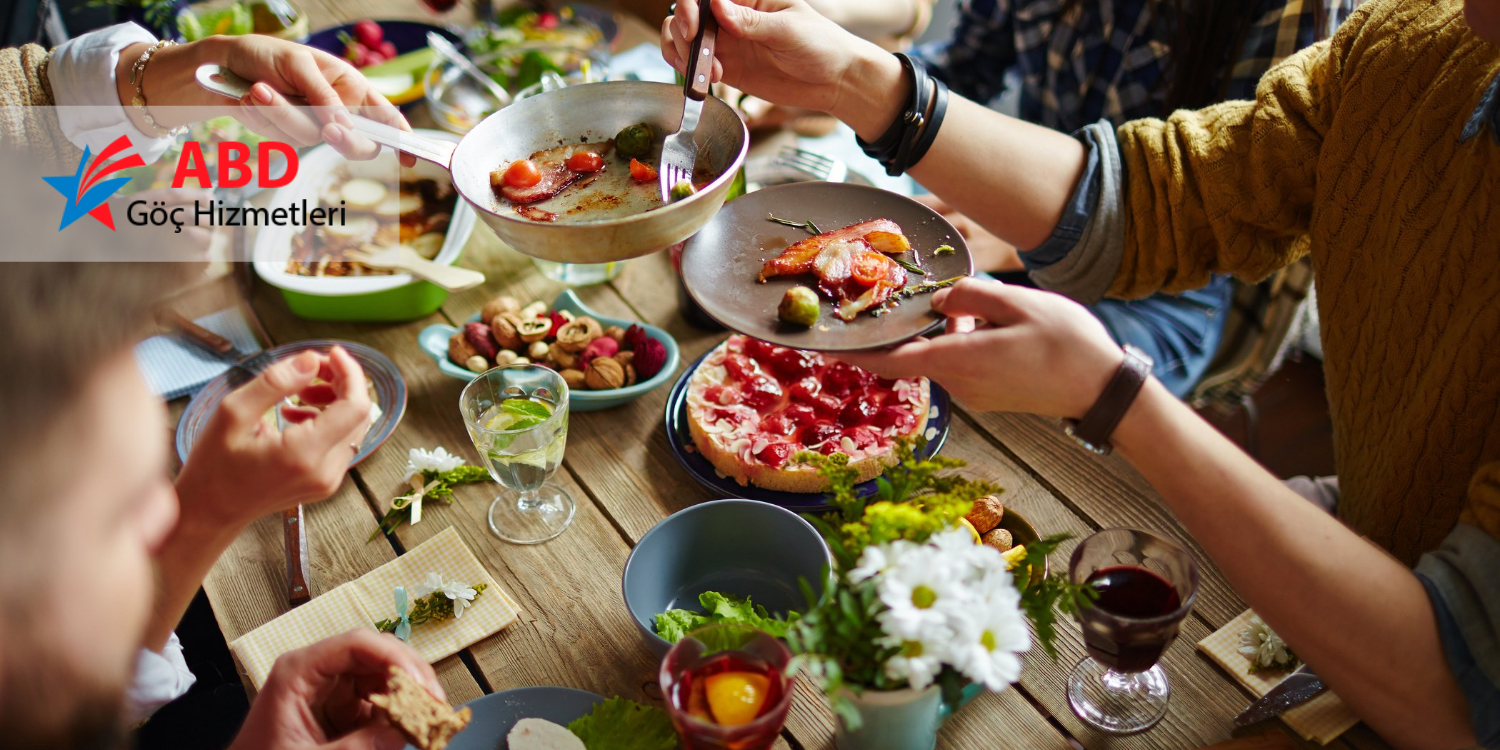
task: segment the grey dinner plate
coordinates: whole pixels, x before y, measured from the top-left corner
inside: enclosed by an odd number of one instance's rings
[[[525,718],[541,718],[566,727],[569,723],[590,713],[605,698],[594,693],[576,689],[560,687],[528,687],[497,692],[466,703],[473,712],[471,723],[448,744],[448,750],[507,750],[506,737],[515,724]]]
[[[831,302],[824,297],[819,321],[812,329],[786,325],[777,319],[777,307],[788,287],[817,284],[814,275],[776,277],[763,284],[756,281],[763,263],[793,243],[809,236],[806,230],[769,221],[770,216],[797,222],[812,221],[825,232],[869,220],[886,218],[900,225],[927,273],[926,277],[909,272],[907,286],[973,274],[972,260],[963,238],[941,215],[926,206],[903,195],[868,186],[847,183],[805,182],[764,188],[728,202],[684,247],[681,266],[684,283],[691,296],[709,315],[729,329],[776,344],[816,351],[854,351],[892,346],[941,327],[943,318],[931,311],[926,295],[911,297],[880,318],[864,313],[847,324],[833,315]],[[934,251],[943,244],[955,248],[952,254],[937,255]],[[909,252],[897,257],[910,262],[914,253]]]

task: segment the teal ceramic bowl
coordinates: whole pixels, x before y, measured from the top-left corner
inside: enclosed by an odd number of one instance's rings
[[[552,310],[566,310],[574,314],[592,317],[605,327],[616,326],[627,328],[632,325],[640,325],[650,337],[660,341],[666,349],[667,359],[660,372],[651,378],[628,387],[602,391],[571,391],[569,395],[570,411],[590,411],[611,408],[633,400],[673,379],[680,365],[680,352],[677,342],[664,330],[652,325],[600,315],[585,306],[572,290],[564,290],[551,305]],[[447,354],[449,338],[460,329],[444,324],[434,324],[422,330],[418,337],[419,347],[434,360],[440,370],[446,375],[466,382],[472,380],[476,374],[449,361]],[[468,320],[474,322],[480,320],[477,313]]]

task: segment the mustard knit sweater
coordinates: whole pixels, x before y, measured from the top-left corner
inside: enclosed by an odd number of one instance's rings
[[[1459,134],[1500,65],[1500,50],[1475,36],[1463,18],[1461,0],[1370,0],[1329,41],[1307,49],[1266,73],[1254,102],[1233,102],[1122,126],[1117,133],[1127,174],[1125,256],[1110,293],[1121,297],[1201,286],[1221,271],[1256,281],[1309,252],[1314,265],[1341,495],[1339,513],[1347,523],[1409,564],[1441,542],[1461,516],[1500,539],[1500,147],[1487,130],[1461,144]]]

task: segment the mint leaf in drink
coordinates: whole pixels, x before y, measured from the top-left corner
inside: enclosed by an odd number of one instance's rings
[[[503,401],[500,406],[504,411],[518,416],[539,418],[543,420],[552,415],[551,409],[544,404],[529,399],[519,398],[510,398]],[[514,426],[508,429],[519,429]]]

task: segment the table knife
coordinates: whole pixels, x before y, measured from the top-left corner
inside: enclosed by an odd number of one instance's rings
[[[1245,726],[1269,719],[1306,702],[1326,690],[1326,686],[1321,680],[1308,666],[1304,664],[1270,689],[1267,693],[1252,703],[1235,718],[1235,726]]]

